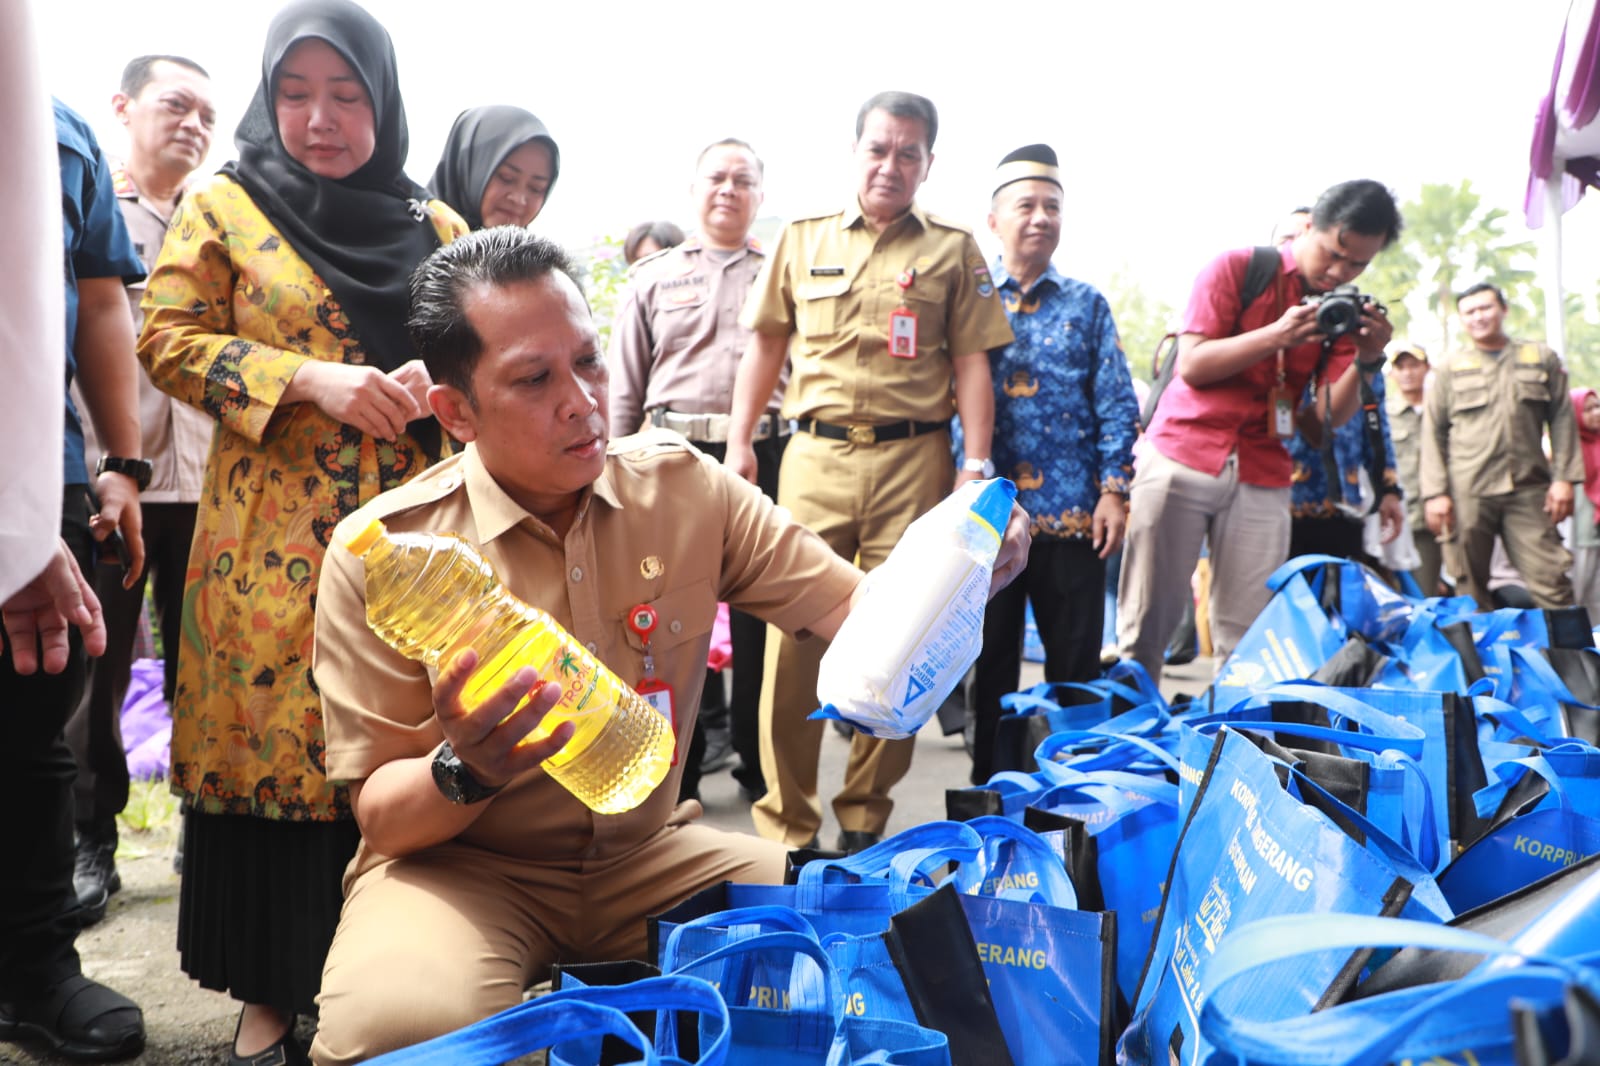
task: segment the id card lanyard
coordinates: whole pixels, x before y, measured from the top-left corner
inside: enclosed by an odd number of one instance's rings
[[[917,271],[915,267],[909,267],[899,275],[896,282],[901,294],[899,307],[890,314],[888,335],[890,355],[898,358],[913,359],[917,352],[917,315],[906,307],[906,294],[915,282]]]
[[[627,627],[639,637],[643,645],[643,657],[644,677],[633,687],[639,696],[665,718],[673,736],[673,753],[671,765],[677,765],[679,755],[678,746],[678,727],[674,712],[673,694],[670,686],[656,676],[651,637],[658,624],[658,616],[654,607],[648,604],[639,604],[629,610]]]
[[[1280,347],[1276,353],[1276,374],[1275,383],[1269,393],[1267,429],[1269,436],[1281,441],[1288,441],[1295,436],[1295,397],[1291,396],[1287,386],[1285,352]],[[1275,278],[1275,311],[1279,315],[1283,314],[1283,276],[1281,268]]]

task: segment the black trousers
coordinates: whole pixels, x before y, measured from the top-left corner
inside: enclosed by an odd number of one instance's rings
[[[61,674],[17,675],[9,643],[0,657],[0,810],[7,812],[3,836],[8,854],[6,872],[0,875],[0,1000],[39,994],[45,987],[81,972],[74,944],[78,926],[73,886],[73,781],[77,769],[63,736],[64,725],[81,697],[86,678],[86,657],[79,631],[71,630],[69,664]],[[83,485],[71,485],[65,492],[61,532],[84,573],[91,573],[92,546],[88,523],[89,509]]]
[[[89,663],[87,691],[66,725],[66,739],[78,767],[74,796],[78,822],[102,822],[113,818],[128,804],[129,778],[119,716],[129,684],[133,651],[143,607],[146,581],[151,581],[164,655],[164,695],[170,706],[175,688],[186,568],[196,520],[196,503],[145,503],[142,507],[146,568],[132,588],[123,589],[119,565],[98,565],[93,580],[104,611],[108,644],[104,655]]]
[[[974,685],[975,731],[973,741],[972,784],[986,784],[993,771],[994,735],[1001,712],[1000,697],[1017,691],[1021,668],[1025,604],[1030,601],[1046,656],[1044,675],[1048,682],[1084,682],[1098,677],[1104,610],[1105,566],[1088,539],[1034,539],[1026,569],[988,604],[984,625],[983,646],[976,663]]]
[[[731,742],[741,764],[733,772],[741,785],[757,793],[766,790],[760,764],[759,735],[759,702],[764,669],[764,656],[767,626],[765,622],[742,611],[732,610],[730,614],[733,677],[729,701]],[[754,442],[753,449],[758,462],[757,485],[768,498],[776,499],[779,469],[789,437],[785,435]],[[697,793],[700,779],[699,764],[705,749],[704,732],[697,715],[697,725],[683,758],[685,763],[679,795],[688,796]],[[719,461],[725,457],[726,445],[721,442],[693,442],[696,448]]]

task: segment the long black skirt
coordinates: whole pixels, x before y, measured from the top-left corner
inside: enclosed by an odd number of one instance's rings
[[[184,850],[178,925],[178,946],[183,970],[204,988],[227,993],[241,1002],[264,1005],[307,1016],[313,1016],[325,958],[338,921],[342,900],[341,879],[360,838],[355,822],[280,822],[246,815],[209,815],[190,810],[184,814]]]

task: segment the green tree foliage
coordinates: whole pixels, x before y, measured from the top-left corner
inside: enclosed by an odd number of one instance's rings
[[[626,285],[628,268],[623,254],[621,237],[605,236],[575,256],[580,266],[587,262],[588,276],[584,289],[603,352],[608,347],[610,331],[617,304]]]
[[[1590,316],[1590,308],[1600,307],[1600,286],[1587,301],[1581,294],[1568,291],[1564,296],[1564,337],[1560,346],[1573,386],[1600,387],[1600,323]],[[1545,336],[1545,292],[1541,289],[1533,289],[1526,313],[1514,313],[1508,317],[1508,331],[1516,336],[1555,342]]]
[[[1405,227],[1398,242],[1374,261],[1372,278],[1362,283],[1390,307],[1392,317],[1403,313],[1407,319],[1417,311],[1415,299],[1407,306],[1407,297],[1418,297],[1437,323],[1435,338],[1442,338],[1444,350],[1453,346],[1452,328],[1456,293],[1471,284],[1486,280],[1500,287],[1513,307],[1530,307],[1535,248],[1531,242],[1510,240],[1503,227],[1509,212],[1485,205],[1466,179],[1457,184],[1424,183],[1417,198],[1401,206]]]
[[[1172,306],[1152,297],[1142,288],[1129,268],[1124,265],[1113,273],[1107,286],[1105,295],[1110,305],[1121,343],[1133,376],[1147,381],[1151,380],[1153,357],[1162,336],[1178,327],[1178,314]]]

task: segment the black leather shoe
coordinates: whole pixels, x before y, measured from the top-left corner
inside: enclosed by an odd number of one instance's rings
[[[867,831],[847,830],[841,830],[837,843],[837,850],[849,854],[855,854],[880,842],[882,838],[880,834]]]
[[[733,759],[731,731],[727,726],[709,726],[705,727],[705,751],[700,764],[700,771],[703,776],[713,774],[729,766]]]
[[[241,1055],[235,1049],[239,1027],[242,1023],[242,1010],[239,1022],[236,1026],[235,1043],[230,1046],[229,1066],[312,1066],[309,1058],[295,1036],[295,1018],[291,1017],[287,1030],[275,1043],[260,1051],[247,1056]]]
[[[80,824],[76,837],[73,885],[79,908],[81,926],[86,928],[99,922],[105,916],[110,896],[121,890],[121,882],[114,860],[118,840],[115,819],[109,819],[103,822]]]
[[[145,1032],[141,1009],[128,998],[80,974],[49,988],[40,997],[0,1004],[0,1042],[38,1041],[66,1059],[87,1062],[117,1061],[134,1057],[144,1049]]]

